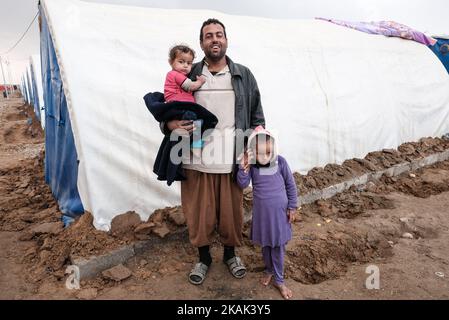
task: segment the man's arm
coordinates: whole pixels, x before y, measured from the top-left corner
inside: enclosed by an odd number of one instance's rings
[[[253,74],[248,70],[249,75],[250,91],[252,95],[251,104],[249,107],[251,108],[251,115],[250,124],[251,128],[255,128],[259,125],[265,126],[265,119],[261,102],[260,92],[258,87],[257,82]]]

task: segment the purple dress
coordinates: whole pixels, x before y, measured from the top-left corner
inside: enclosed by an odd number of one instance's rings
[[[297,188],[291,171],[286,161],[283,157],[277,156],[277,164],[272,167],[261,167],[251,166],[250,171],[247,173],[240,167],[237,177],[237,183],[242,188],[246,188],[252,179],[253,193],[253,210],[252,215],[251,238],[253,242],[262,246],[276,247],[284,245],[292,238],[291,225],[288,220],[287,209],[293,208],[297,208]]]

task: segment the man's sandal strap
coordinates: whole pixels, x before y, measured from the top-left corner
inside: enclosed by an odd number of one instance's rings
[[[225,264],[227,265],[230,272],[233,276],[240,279],[241,278],[243,278],[246,274],[246,268],[243,264],[240,258],[236,256],[234,256],[234,257],[226,261]]]

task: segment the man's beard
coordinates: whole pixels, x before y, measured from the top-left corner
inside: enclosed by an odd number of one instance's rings
[[[216,62],[221,60],[226,54],[226,48],[222,46],[219,51],[218,53],[213,53],[213,50],[211,49],[207,50],[205,54],[207,58],[211,61],[212,61]]]

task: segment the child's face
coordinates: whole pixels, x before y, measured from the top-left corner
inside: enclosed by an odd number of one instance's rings
[[[258,136],[260,137],[256,137],[256,159],[260,164],[264,165],[270,162],[272,159],[274,155],[274,148],[271,137],[270,139],[265,136]]]
[[[174,60],[170,63],[172,67],[173,70],[183,73],[185,75],[189,74],[191,70],[193,61],[193,56],[189,53],[178,52]]]

